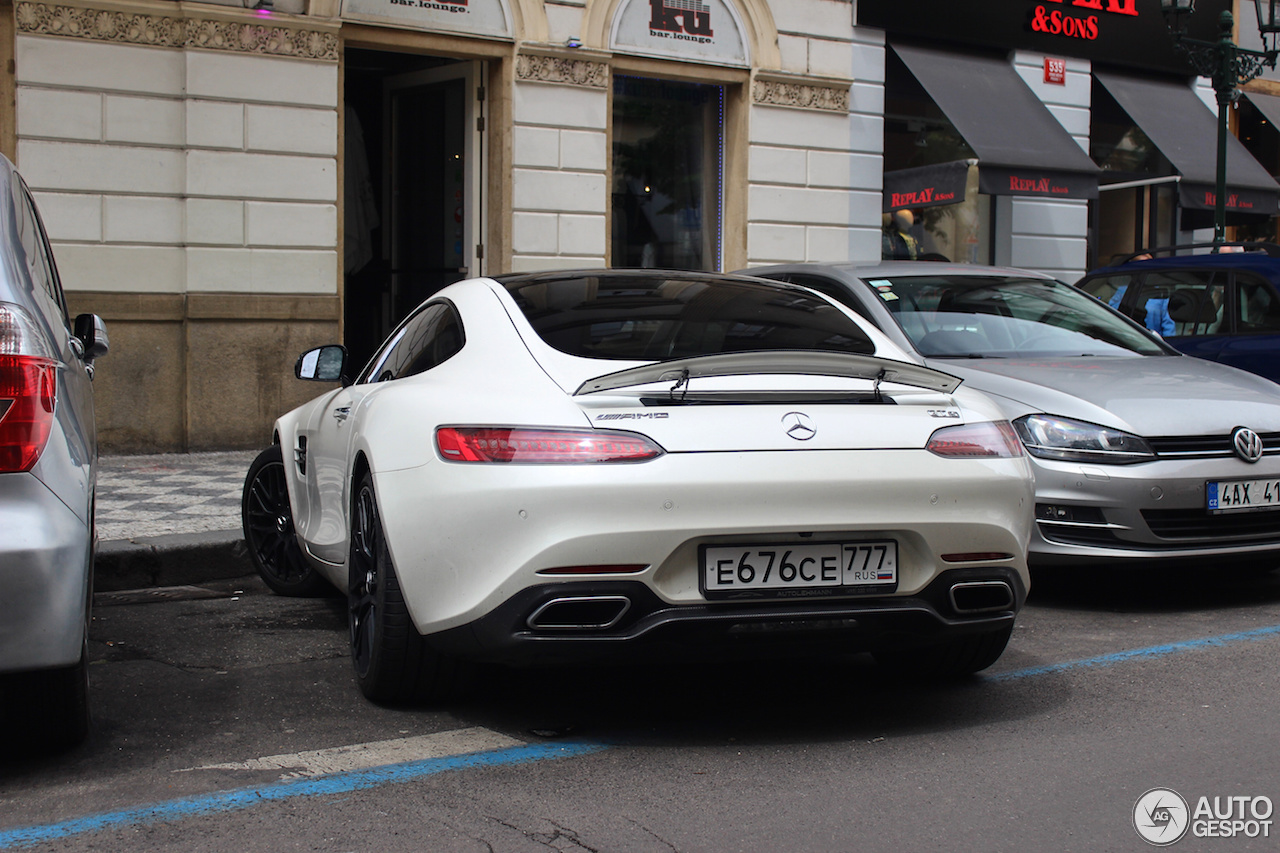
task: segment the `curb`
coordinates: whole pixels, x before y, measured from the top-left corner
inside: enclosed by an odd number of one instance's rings
[[[94,592],[117,591],[154,587],[194,585],[214,580],[231,579],[256,574],[239,529],[188,534],[175,534],[100,542],[96,553],[94,584]]]

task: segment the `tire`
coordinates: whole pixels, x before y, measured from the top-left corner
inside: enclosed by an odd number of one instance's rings
[[[1013,625],[990,632],[963,636],[943,643],[904,648],[880,648],[873,653],[877,662],[904,675],[946,679],[959,678],[974,674],[994,664],[1004,652],[1012,633]]]
[[[255,568],[266,585],[278,594],[295,597],[313,597],[325,594],[331,589],[327,583],[306,560],[297,542],[287,488],[287,476],[281,446],[275,444],[258,455],[248,469],[242,496],[242,524],[246,545]]]
[[[85,740],[90,730],[89,676],[87,644],[86,638],[79,662],[69,667],[21,673],[6,676],[0,684],[0,693],[4,698],[5,707],[0,710],[0,718],[11,753],[20,756],[48,755],[72,748]]]
[[[403,598],[382,526],[371,474],[364,473],[354,500],[349,561],[348,606],[351,654],[359,687],[365,697],[380,704],[405,704],[438,701],[456,696],[462,688],[461,668],[457,660],[436,651],[416,629]]]

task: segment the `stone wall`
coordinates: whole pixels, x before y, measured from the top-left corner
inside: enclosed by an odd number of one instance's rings
[[[604,267],[607,248],[607,210],[611,199],[607,183],[610,70],[604,62],[535,55],[517,57],[513,99],[512,159],[511,268],[515,271],[576,267],[591,268]]]
[[[278,388],[301,347],[339,339],[338,251],[338,77],[336,32],[256,23],[248,14],[210,10],[196,19],[175,5],[173,14],[130,14],[19,2],[15,51],[17,162],[41,209],[73,311],[99,312],[107,322],[113,350],[97,371],[98,425],[102,446],[109,452],[247,447],[266,442],[273,417],[315,392],[315,387]]]

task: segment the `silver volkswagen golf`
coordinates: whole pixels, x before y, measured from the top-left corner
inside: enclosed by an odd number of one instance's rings
[[[0,723],[0,754],[55,750],[80,742],[89,727],[87,639],[95,540],[93,514],[97,452],[91,384],[94,360],[108,351],[105,327],[97,315],[83,314],[71,321],[49,244],[31,195],[11,163],[0,155]]]
[[[863,315],[927,366],[952,374],[997,400],[1032,458],[1036,481],[1035,527],[1028,557],[1032,567],[1070,564],[1272,568],[1280,566],[1280,385],[1255,375],[1179,353],[1154,334],[1079,289],[1040,274],[1019,270],[924,262],[887,262],[868,264],[801,264],[750,269],[750,274],[788,281],[823,292]],[[1192,323],[1194,316],[1172,316],[1174,323]]]

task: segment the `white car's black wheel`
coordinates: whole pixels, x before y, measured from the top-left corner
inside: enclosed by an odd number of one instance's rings
[[[1012,625],[995,631],[964,636],[938,644],[905,648],[882,648],[873,653],[878,663],[893,669],[904,675],[916,675],[935,678],[953,678],[967,676],[991,666],[1004,652],[1012,633]]]
[[[361,692],[372,701],[394,704],[444,699],[456,692],[460,685],[460,671],[457,661],[434,650],[414,626],[403,598],[384,534],[371,476],[367,472],[362,479],[354,501],[349,564],[348,607],[352,659]]]
[[[287,488],[286,473],[281,446],[275,445],[261,452],[248,469],[242,496],[242,522],[246,545],[253,563],[263,581],[276,593],[287,596],[308,597],[325,594],[330,588],[323,578],[307,563],[297,542]]]

